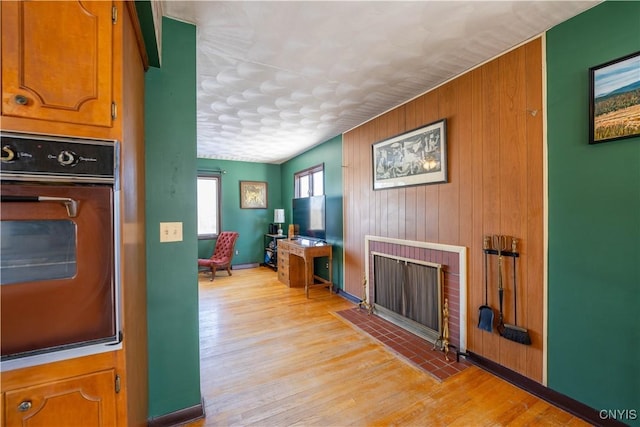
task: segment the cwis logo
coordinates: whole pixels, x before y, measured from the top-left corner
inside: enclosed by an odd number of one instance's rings
[[[625,420],[638,420],[638,413],[636,409],[603,409],[599,411],[599,415],[600,419]]]

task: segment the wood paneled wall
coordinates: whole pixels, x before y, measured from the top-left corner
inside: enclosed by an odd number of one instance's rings
[[[543,184],[542,39],[535,39],[343,135],[345,291],[360,298],[364,269],[364,236],[368,234],[387,237],[459,245],[469,248],[468,269],[468,349],[541,383],[543,375]],[[447,118],[448,183],[373,191],[372,178],[372,144],[443,118]],[[483,235],[501,234],[518,237],[520,257],[515,264],[518,295],[517,319],[519,325],[527,328],[533,341],[531,346],[518,344],[477,328],[479,306],[484,303],[484,256],[482,248]],[[507,323],[514,324],[513,289],[513,260],[507,257],[503,274],[505,285],[504,316]],[[489,304],[498,311],[497,256],[489,258]]]
[[[121,363],[125,365],[127,374],[122,380],[125,384],[126,397],[129,403],[125,412],[120,411],[118,423],[130,427],[147,426],[148,408],[147,310],[146,266],[145,205],[145,137],[144,132],[145,66],[146,50],[137,42],[142,38],[136,9],[133,2],[125,2],[126,12],[122,11],[123,38],[122,45],[123,57],[121,73],[123,82],[122,109],[121,114],[126,114],[126,120],[122,120],[121,157],[120,171],[121,175],[121,230],[123,241],[120,253],[121,261],[122,296],[124,312],[123,325],[125,337],[123,350],[120,354]]]

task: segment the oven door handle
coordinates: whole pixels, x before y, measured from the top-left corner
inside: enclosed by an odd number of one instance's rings
[[[77,216],[79,201],[69,198],[60,197],[40,196],[22,196],[4,195],[0,197],[0,202],[50,202],[61,203],[66,206],[67,212],[69,217],[73,218]]]

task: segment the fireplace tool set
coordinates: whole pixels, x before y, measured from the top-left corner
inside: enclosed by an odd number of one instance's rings
[[[438,349],[438,343],[442,344],[439,350],[443,351],[445,360],[450,361],[448,356],[450,351],[450,347],[454,347],[449,341],[449,313],[448,298],[445,298],[443,308],[442,314],[443,320],[443,330],[442,334],[440,338],[434,342],[433,350]]]
[[[498,279],[499,312],[497,326],[498,333],[503,337],[509,340],[526,345],[531,345],[531,339],[527,329],[517,325],[517,287],[516,260],[519,256],[517,249],[518,240],[513,237],[509,237],[502,235],[495,235],[491,236],[484,236],[483,241],[483,246],[485,269],[485,303],[479,307],[479,317],[478,328],[492,333],[495,318],[493,308],[488,305],[488,255],[497,255]],[[511,257],[513,260],[513,287],[514,309],[514,324],[510,324],[504,323],[503,308],[504,285],[503,282],[503,257]],[[511,239],[511,247],[509,252],[508,240]]]
[[[370,316],[373,312],[373,305],[368,302],[366,289],[367,285],[367,280],[366,276],[363,276],[363,280],[362,284],[363,288],[363,298],[359,304],[358,303],[358,308],[367,310],[367,311]]]

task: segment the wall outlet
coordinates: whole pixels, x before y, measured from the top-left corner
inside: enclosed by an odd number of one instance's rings
[[[235,255],[238,255],[239,253],[239,251],[237,250],[235,250]]]
[[[160,222],[160,242],[179,242],[183,240],[183,235],[182,228],[183,222]]]

